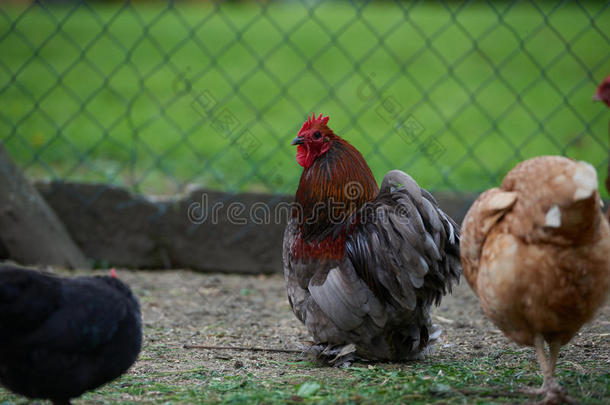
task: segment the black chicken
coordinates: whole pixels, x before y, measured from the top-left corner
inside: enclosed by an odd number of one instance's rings
[[[134,363],[141,349],[142,338],[141,315],[138,301],[127,285],[114,277],[105,276],[62,278],[36,271],[0,264],[0,384],[12,391],[30,398],[50,399],[55,404],[69,404],[70,400],[121,375]]]

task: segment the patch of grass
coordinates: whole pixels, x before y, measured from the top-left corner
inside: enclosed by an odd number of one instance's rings
[[[238,373],[209,371],[203,366],[180,372],[156,373],[141,376],[127,375],[96,391],[83,396],[83,400],[104,403],[120,402],[128,404],[143,401],[148,403],[171,404],[185,403],[260,404],[304,403],[335,404],[411,403],[416,404],[441,403],[500,403],[523,402],[530,398],[518,392],[521,388],[538,386],[542,383],[537,364],[526,361],[512,364],[484,357],[461,362],[455,361],[434,363],[424,362],[401,364],[378,364],[374,365],[358,364],[347,369],[328,369],[313,367],[310,362],[299,362],[287,364],[278,364],[278,370],[287,371],[275,378],[260,378],[253,372]],[[562,368],[560,363],[558,379],[578,401],[590,404],[604,404],[609,400],[610,373],[580,373]],[[3,404],[23,403],[21,399],[4,391],[0,391]],[[595,368],[595,364],[581,364],[585,369]]]
[[[308,112],[313,110],[331,115],[331,126],[363,152],[379,181],[390,168],[407,169],[425,188],[473,191],[493,186],[519,160],[542,154],[562,154],[589,161],[602,170],[606,161],[607,108],[590,102],[596,83],[608,74],[608,40],[597,27],[610,27],[610,13],[601,2],[558,3],[546,2],[512,4],[452,3],[404,3],[405,11],[389,1],[355,5],[344,2],[320,2],[311,11],[307,2],[234,2],[167,5],[160,3],[64,5],[26,8],[3,4],[0,34],[0,134],[10,153],[32,176],[126,184],[147,192],[174,192],[192,181],[217,189],[293,192],[300,172],[290,143]],[[229,114],[236,120],[230,131],[219,129],[215,122]],[[399,123],[410,117],[417,130],[401,132]],[[395,114],[384,108],[391,104],[397,108]]]

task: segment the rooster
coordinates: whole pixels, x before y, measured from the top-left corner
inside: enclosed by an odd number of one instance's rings
[[[461,251],[464,275],[479,298],[484,312],[507,337],[521,345],[534,346],[544,379],[541,389],[528,391],[537,394],[545,394],[545,403],[573,402],[555,380],[554,372],[560,348],[567,343],[604,303],[610,283],[610,227],[602,215],[596,170],[587,163],[556,156],[544,156],[522,162],[507,174],[500,187],[488,190],[477,199],[466,215],[462,228]],[[544,346],[545,340],[549,346],[548,358]]]
[[[592,99],[594,101],[601,101],[606,104],[606,106],[610,107],[610,76],[607,76],[600,84],[597,89]],[[609,158],[606,178],[605,183],[606,190],[610,193],[610,148],[609,151]],[[610,208],[608,208],[606,214],[609,221],[610,221]],[[608,135],[610,143],[610,123],[609,121]]]
[[[138,302],[128,286],[113,276],[62,278],[31,270],[0,264],[0,384],[13,391],[26,397],[50,399],[55,404],[69,404],[70,400],[119,376],[127,370],[136,359],[141,347],[142,335],[140,311]]]
[[[314,115],[305,122],[292,143],[297,146],[297,162],[304,168],[296,194],[294,207],[285,232],[283,247],[283,262],[289,303],[297,318],[304,323],[315,341],[312,350],[336,365],[345,365],[355,358],[392,361],[420,358],[441,332],[431,324],[429,311],[433,303],[438,305],[441,299],[459,279],[461,272],[459,253],[459,229],[455,222],[441,210],[431,194],[418,186],[410,176],[398,170],[389,171],[379,188],[370,169],[360,152],[326,126],[330,118]]]

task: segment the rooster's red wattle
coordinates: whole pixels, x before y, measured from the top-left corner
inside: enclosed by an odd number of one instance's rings
[[[327,126],[328,118],[314,115],[306,121],[293,142],[297,147],[297,162],[304,167],[295,199],[295,206],[285,233],[283,249],[284,271],[289,302],[298,319],[304,323],[313,337],[316,348],[324,355],[337,356],[331,361],[340,363],[354,356],[378,360],[400,360],[418,358],[440,333],[431,323],[429,312],[432,303],[438,303],[460,276],[459,227],[440,208],[430,193],[419,187],[411,177],[396,169],[385,175],[380,190],[362,154],[345,140],[338,136]]]

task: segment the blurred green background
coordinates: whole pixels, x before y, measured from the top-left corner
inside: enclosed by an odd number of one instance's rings
[[[608,108],[591,100],[597,84],[610,72],[610,8],[607,2],[330,2],[298,1],[270,2],[164,3],[2,3],[0,16],[0,137],[15,160],[31,178],[101,182],[127,186],[137,192],[173,194],[193,183],[228,191],[247,190],[291,194],[296,188],[301,169],[294,160],[296,150],[289,144],[309,112],[322,112],[330,117],[329,126],[363,152],[379,182],[387,170],[398,168],[408,172],[423,186],[433,190],[478,191],[498,184],[504,174],[520,160],[543,154],[562,154],[594,163],[603,179],[608,157]]]

